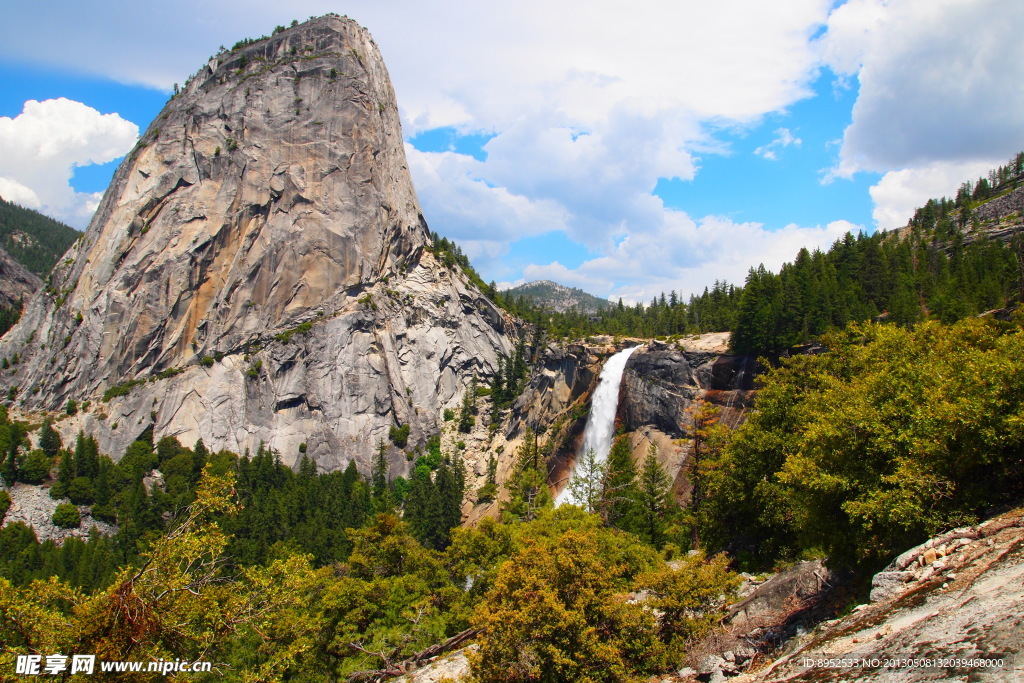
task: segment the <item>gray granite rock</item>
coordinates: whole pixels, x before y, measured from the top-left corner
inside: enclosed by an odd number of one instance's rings
[[[49,489],[40,486],[16,483],[6,489],[11,497],[11,505],[3,519],[3,526],[20,522],[33,528],[39,541],[54,540],[59,544],[70,537],[87,538],[94,525],[101,534],[112,535],[116,532],[117,527],[92,518],[89,512],[89,506],[78,506],[82,522],[78,528],[65,529],[55,526],[52,522],[53,515],[58,505],[68,499],[54,500],[49,495]]]
[[[27,301],[38,291],[42,288],[43,284],[40,279],[11,257],[6,250],[0,248],[0,306],[10,307],[21,301]]]
[[[349,19],[328,15],[238,50],[217,55],[172,98],[119,168],[85,234],[53,275],[55,295],[40,292],[28,307],[20,324],[0,341],[0,357],[21,353],[22,363],[1,380],[20,387],[29,408],[61,409],[69,398],[92,401],[92,408],[59,425],[65,441],[82,427],[96,434],[104,451],[117,458],[137,435],[152,424],[156,438],[171,434],[189,446],[201,437],[210,449],[255,450],[263,441],[291,465],[302,442],[323,470],[339,469],[354,459],[365,471],[372,453],[393,425],[411,424],[410,448],[437,430],[443,408],[456,406],[475,374],[486,378],[513,348],[517,327],[469,282],[458,266],[447,266],[429,251],[430,239],[407,168],[395,96],[380,53],[367,31]],[[128,381],[145,382],[105,404],[103,393]],[[389,448],[395,475],[408,466],[403,452]]]

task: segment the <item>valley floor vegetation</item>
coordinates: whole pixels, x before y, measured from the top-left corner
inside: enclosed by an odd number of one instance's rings
[[[11,671],[16,654],[94,654],[108,660],[190,659],[215,662],[209,680],[367,680],[447,638],[470,631],[478,640],[473,666],[478,680],[631,680],[670,669],[685,656],[686,643],[712,628],[737,582],[724,556],[687,555],[668,566],[663,557],[679,555],[680,511],[668,494],[668,480],[652,453],[638,474],[623,438],[617,442],[610,473],[584,510],[574,505],[553,509],[535,441],[522,448],[501,520],[487,519],[474,528],[458,528],[463,478],[459,461],[441,456],[435,441],[418,460],[412,481],[388,478],[383,446],[368,479],[349,469],[321,474],[305,456],[295,473],[262,447],[253,457],[208,452],[200,441],[190,450],[169,439],[135,441],[117,463],[98,453],[94,439],[80,434],[73,448],[64,449],[48,423],[40,427],[40,449],[29,450],[24,435],[30,427],[3,416],[4,480],[48,484],[52,495],[89,507],[93,516],[118,523],[116,536],[38,543],[32,529],[18,522],[0,529],[0,670]],[[163,475],[163,485],[146,476],[157,468]],[[636,591],[646,591],[646,601],[628,600]]]

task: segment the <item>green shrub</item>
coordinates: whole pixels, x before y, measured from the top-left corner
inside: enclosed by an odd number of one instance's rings
[[[72,416],[78,413],[79,407],[77,402],[73,399],[68,399],[65,410],[67,415]]]
[[[497,485],[492,482],[488,482],[477,490],[477,503],[485,503],[493,501],[496,497],[497,493]]]
[[[27,455],[22,463],[18,474],[21,481],[31,484],[39,484],[47,477],[50,467],[50,460],[42,450],[37,449],[32,451]]]
[[[213,357],[207,355],[202,357],[200,361],[200,365],[206,368],[209,368],[213,366],[215,361]]]
[[[51,521],[57,526],[65,529],[78,528],[81,523],[80,513],[77,507],[69,503],[62,503],[57,506]]]
[[[406,445],[408,440],[410,429],[409,423],[398,427],[392,426],[389,430],[389,439],[397,448],[404,448]]]
[[[454,419],[455,415],[454,411],[450,409],[445,409],[443,415],[444,421],[451,421]]]
[[[4,490],[0,490],[0,522],[2,522],[6,513],[9,508],[11,504],[11,500],[10,496],[8,492]]]
[[[117,522],[116,512],[112,504],[106,503],[108,504],[94,504],[90,510],[90,513],[93,518],[107,523],[113,524]]]
[[[134,379],[112,386],[105,390],[102,399],[103,402],[108,402],[116,397],[128,395],[134,387],[144,384],[146,380],[140,379]]]
[[[71,502],[77,505],[89,505],[93,503],[95,499],[95,490],[90,479],[86,477],[75,477],[68,486],[67,491],[67,495]]]

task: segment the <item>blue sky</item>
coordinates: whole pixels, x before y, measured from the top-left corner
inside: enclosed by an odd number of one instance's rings
[[[545,277],[613,298],[648,300],[660,291],[695,292],[721,278],[740,283],[750,265],[776,268],[802,246],[825,247],[848,230],[898,227],[928,197],[953,193],[958,185],[1024,149],[1024,4],[1011,0],[793,0],[780,4],[750,0],[617,3],[606,1],[549,3],[533,0],[496,6],[461,0],[440,3],[301,0],[286,7],[266,0],[226,0],[215,5],[183,0],[172,9],[118,0],[11,5],[4,14],[12,36],[0,49],[0,194],[83,228],[118,161],[162,107],[174,82],[182,82],[222,45],[328,10],[347,13],[370,29],[384,56],[398,95],[410,169],[430,227],[460,242],[486,279],[508,284]]]

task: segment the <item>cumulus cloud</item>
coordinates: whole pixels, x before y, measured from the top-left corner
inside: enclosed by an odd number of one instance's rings
[[[846,129],[835,175],[846,178],[859,171],[893,172],[904,169],[925,169],[932,163],[970,163],[1004,159],[1017,150],[1024,138],[1024,90],[1019,86],[1024,78],[1024,42],[1020,38],[1020,28],[1024,23],[1024,4],[1009,0],[851,0],[831,13],[820,45],[825,63],[841,75],[858,78],[860,87],[850,126]]]
[[[460,242],[485,271],[518,238],[558,230],[599,256],[572,270],[554,260],[525,269],[528,277],[550,275],[571,284],[639,297],[649,290],[700,288],[720,277],[742,280],[750,264],[763,260],[774,268],[803,245],[826,245],[840,227],[796,228],[770,232],[758,224],[707,218],[696,222],[681,212],[668,211],[653,193],[659,178],[692,179],[699,171],[696,153],[723,150],[715,131],[745,131],[807,96],[821,62],[820,46],[812,39],[830,15],[831,0],[792,0],[784,8],[757,0],[742,0],[621,3],[599,0],[583,5],[532,0],[499,4],[454,0],[443,8],[406,0],[389,3],[353,0],[344,9],[373,32],[394,81],[406,135],[444,126],[491,136],[483,162],[458,153],[424,153],[406,146],[410,168],[429,223]],[[12,6],[5,17],[17,34],[0,46],[0,55],[51,64],[164,88],[186,79],[220,43],[229,45],[242,36],[266,33],[275,24],[337,9],[329,0],[299,0],[286,6],[270,0],[231,0],[213,5],[184,0],[172,8],[117,0],[117,10],[98,17],[74,0],[54,0],[44,27],[30,3]],[[758,151],[767,158],[799,141],[790,129],[779,128],[776,140]]]
[[[79,102],[60,98],[41,102],[33,100],[25,102],[22,113],[14,118],[0,116],[0,194],[9,199],[57,217],[76,227],[82,227],[96,208],[99,197],[92,193],[75,193],[69,182],[76,166],[106,163],[124,155],[132,148],[138,138],[138,127],[116,114],[103,114]]]
[[[509,243],[519,238],[564,228],[568,219],[567,211],[557,202],[515,194],[505,187],[498,186],[482,178],[483,164],[470,156],[451,152],[434,153],[420,151],[406,143],[406,154],[423,210],[433,226],[444,225],[444,235],[456,240],[471,259],[489,263],[504,254]]]
[[[698,293],[718,279],[742,284],[750,267],[762,264],[775,271],[786,261],[790,261],[801,247],[825,249],[847,232],[856,232],[862,228],[845,221],[835,221],[823,227],[805,227],[790,225],[778,231],[766,231],[760,223],[735,223],[725,218],[712,216],[695,221],[683,212],[669,210],[663,213],[664,219],[655,230],[631,234],[606,255],[585,262],[575,269],[569,269],[557,262],[529,267],[524,273],[528,279],[551,279],[581,287],[599,295],[645,303],[662,292],[674,290],[683,294]]]

